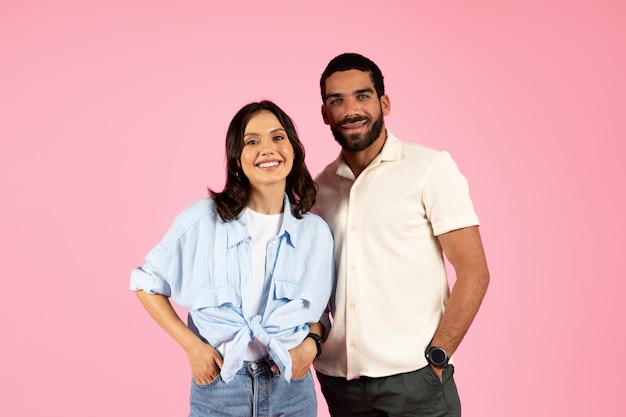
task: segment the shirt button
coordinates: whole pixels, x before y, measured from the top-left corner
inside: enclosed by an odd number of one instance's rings
[[[258,368],[258,364],[256,363],[252,363],[251,362],[250,367],[252,370],[256,370]]]
[[[351,270],[355,270],[356,269],[355,265],[351,265],[350,268]]]
[[[356,345],[357,344],[353,341],[350,342],[350,347],[354,348]]]
[[[356,226],[355,225],[351,225],[350,228],[351,232],[352,231],[356,230]]]
[[[349,308],[354,309],[355,307],[355,303],[350,303],[349,306]]]

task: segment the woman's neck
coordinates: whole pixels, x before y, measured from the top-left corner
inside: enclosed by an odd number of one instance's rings
[[[284,202],[284,187],[277,189],[252,189],[246,206],[254,211],[263,214],[278,214],[283,212]]]

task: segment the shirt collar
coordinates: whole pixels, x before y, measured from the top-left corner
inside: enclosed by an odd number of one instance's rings
[[[295,247],[295,237],[297,234],[297,220],[293,214],[290,202],[286,193],[284,194],[284,201],[282,223],[277,236],[281,236],[285,235],[287,243],[294,247]],[[239,214],[238,218],[232,221],[225,222],[227,233],[227,241],[228,249],[244,241],[251,238],[245,224],[243,212]]]

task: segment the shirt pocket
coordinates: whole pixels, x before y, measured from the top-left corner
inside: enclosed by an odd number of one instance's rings
[[[191,308],[194,310],[199,310],[207,308],[241,308],[241,294],[237,288],[230,286],[222,286],[220,287],[204,287],[196,289],[192,298],[192,303]]]
[[[277,280],[275,283],[275,289],[274,294],[276,300],[281,300],[285,302],[297,300],[301,300],[307,302],[307,303],[311,302],[311,292],[305,290],[301,284],[282,280]]]

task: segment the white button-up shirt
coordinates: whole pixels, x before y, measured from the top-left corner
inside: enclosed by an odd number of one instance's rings
[[[479,224],[470,199],[467,182],[448,153],[400,141],[387,131],[388,136],[380,153],[357,179],[341,156],[325,168],[316,180],[319,188],[315,210],[327,221],[334,235],[337,279],[336,293],[331,301],[332,326],[321,355],[315,362],[316,369],[323,374],[354,379],[362,376],[379,377],[412,371],[427,365],[424,353],[437,328],[449,294],[449,289],[443,255],[436,236],[460,228]]]

